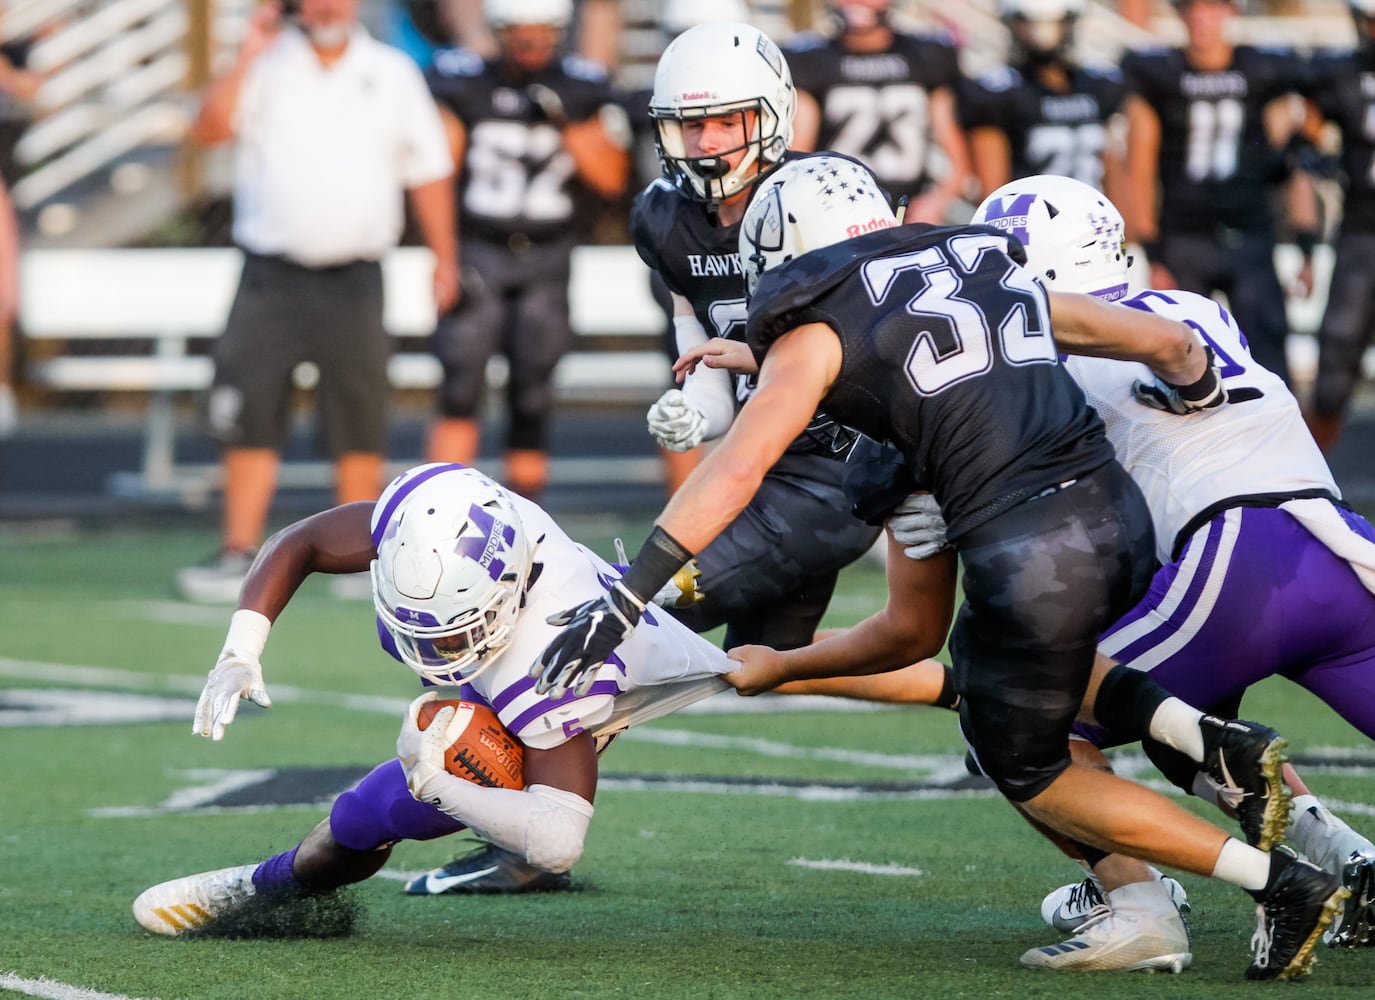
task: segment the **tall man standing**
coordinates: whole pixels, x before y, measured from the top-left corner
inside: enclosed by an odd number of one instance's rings
[[[436,258],[433,286],[436,307],[447,310],[458,296],[457,260],[452,225],[451,165],[442,125],[419,70],[403,53],[373,40],[358,23],[359,0],[301,0],[298,14],[285,21],[277,4],[262,5],[250,15],[236,63],[207,92],[191,135],[207,146],[236,140],[233,237],[245,254],[243,276],[215,355],[216,371],[206,410],[211,434],[223,444],[224,516],[221,551],[205,564],[180,571],[175,582],[182,595],[194,600],[233,601],[263,534],[278,476],[281,443],[289,422],[293,369],[307,360],[319,367],[320,416],[326,449],[334,461],[336,497],[340,503],[375,499],[381,491],[389,388],[386,367],[391,345],[383,325],[381,256],[398,243],[404,225],[403,194],[408,195],[420,230]]]

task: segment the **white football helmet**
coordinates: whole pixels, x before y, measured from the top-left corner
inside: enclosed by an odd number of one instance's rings
[[[1113,204],[1099,191],[1076,179],[1054,175],[1038,175],[1010,182],[993,192],[977,208],[971,223],[991,226],[1009,232],[1021,242],[1026,251],[1028,268],[1042,278],[1048,290],[1087,293],[1112,302],[1125,296],[1128,286],[1128,270],[1131,260],[1127,253],[1123,218]]]
[[[665,172],[684,193],[709,204],[719,203],[746,188],[780,161],[792,141],[795,93],[789,68],[778,46],[759,30],[739,22],[711,22],[688,29],[669,44],[658,62],[649,112],[656,125],[656,139]],[[750,136],[742,146],[707,157],[688,157],[682,130],[683,120],[753,112],[755,116]],[[739,164],[731,168],[727,158],[742,148],[746,151]]]
[[[1067,50],[1072,40],[1074,21],[1085,12],[1086,0],[1001,0],[1001,14],[1011,33],[1016,47],[1020,47],[1024,55],[1030,58],[1055,56]]]
[[[874,230],[897,226],[898,222],[886,196],[869,170],[858,162],[838,155],[822,154],[794,159],[776,169],[753,196],[741,224],[739,253],[746,280],[747,296],[752,296],[761,273],[804,254]]]
[[[482,9],[485,20],[492,31],[516,25],[539,24],[565,28],[570,22],[573,12],[573,0],[484,0]]]
[[[477,470],[456,465],[431,464],[412,469],[390,484],[374,508],[372,531],[377,557],[371,564],[374,604],[380,627],[390,637],[400,658],[419,675],[438,684],[455,684],[480,674],[511,641],[530,573],[533,552],[508,493]]]

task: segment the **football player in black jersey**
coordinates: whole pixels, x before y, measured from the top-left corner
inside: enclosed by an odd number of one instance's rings
[[[969,171],[967,149],[955,114],[955,91],[960,76],[956,47],[945,33],[918,34],[897,30],[890,19],[891,0],[831,0],[827,6],[838,29],[833,38],[806,33],[789,45],[786,54],[799,95],[794,149],[838,151],[868,164],[892,197],[909,199],[905,220],[913,222],[943,222],[952,203],[961,196]],[[935,178],[931,170],[933,141],[945,162]]]
[[[438,419],[430,430],[428,460],[474,464],[481,433],[477,416],[484,395],[488,359],[499,350],[509,361],[505,482],[518,492],[536,499],[547,481],[546,443],[554,367],[572,344],[567,293],[571,254],[577,236],[574,223],[575,199],[588,193],[611,199],[623,189],[629,170],[623,112],[615,103],[605,69],[593,62],[559,54],[560,39],[572,13],[572,0],[485,0],[484,12],[497,37],[500,54],[489,62],[462,48],[439,52],[427,78],[449,126],[456,164],[464,294],[457,307],[438,321],[433,347],[444,368]]]
[[[1001,0],[1001,12],[1012,41],[1012,64],[960,84],[958,106],[960,121],[968,133],[971,166],[983,197],[1013,179],[1040,174],[1070,176],[1101,190],[1111,190],[1119,158],[1109,150],[1109,120],[1120,112],[1126,89],[1117,70],[1079,67],[1071,58],[1075,26],[1085,7],[1085,0]]]
[[[675,330],[680,351],[715,337],[743,337],[746,291],[738,257],[739,222],[755,185],[784,159],[791,133],[794,94],[787,66],[777,46],[759,31],[741,23],[719,22],[693,27],[672,42],[659,61],[650,107],[666,175],[636,198],[630,225],[638,252],[672,292]],[[698,632],[726,623],[725,647],[754,641],[789,648],[810,642],[832,594],[839,570],[869,550],[879,531],[848,514],[842,488],[844,461],[855,436],[820,415],[803,431],[769,471],[752,503],[698,558],[699,584],[674,614]],[[739,406],[753,391],[753,379],[704,370],[687,379],[682,390],[670,389],[648,413],[650,432],[666,448],[683,452],[727,431]]]
[[[1335,444],[1352,394],[1361,375],[1362,359],[1375,331],[1375,241],[1375,0],[1348,0],[1356,26],[1357,48],[1351,52],[1316,57],[1314,104],[1323,118],[1336,125],[1341,134],[1344,199],[1333,274],[1324,315],[1318,332],[1319,354],[1317,374],[1307,417],[1310,430],[1325,452]]]
[[[1275,221],[1269,204],[1286,172],[1281,150],[1289,136],[1268,136],[1265,111],[1274,99],[1308,90],[1310,77],[1307,61],[1293,52],[1232,45],[1225,29],[1238,10],[1233,0],[1185,0],[1176,4],[1189,34],[1185,47],[1129,53],[1122,64],[1129,91],[1125,106],[1128,126],[1123,208],[1130,238],[1142,244],[1150,261],[1152,287],[1225,294],[1231,311],[1248,336],[1254,359],[1287,380],[1285,296],[1274,266]]]
[[[821,406],[835,418],[902,451],[916,481],[936,497],[963,570],[964,601],[950,639],[964,732],[983,771],[1029,815],[1068,836],[1109,852],[1123,846],[1144,860],[1230,881],[1250,891],[1265,913],[1267,940],[1247,978],[1303,974],[1311,961],[1312,945],[1346,892],[1335,877],[1289,853],[1253,848],[1137,783],[1071,763],[1066,739],[1082,704],[1101,722],[1167,741],[1199,762],[1220,745],[1234,769],[1274,731],[1209,718],[1168,695],[1146,673],[1119,667],[1088,691],[1098,635],[1142,595],[1156,566],[1151,518],[1139,489],[1117,462],[1101,421],[1060,362],[1056,347],[1091,350],[1148,364],[1163,383],[1141,387],[1173,395],[1183,414],[1225,403],[1226,396],[1210,353],[1188,325],[1082,296],[1046,292],[1017,261],[1021,246],[1007,232],[981,227],[899,227],[873,177],[852,161],[823,155],[782,165],[759,187],[741,224],[741,256],[752,291],[745,344],[718,339],[683,355],[680,371],[705,363],[759,373],[758,387],[720,444],[668,503],[636,559],[606,595],[548,619],[563,627],[532,670],[539,690],[584,689],[600,675],[613,648],[631,634],[650,596],[743,509],[771,463]],[[955,551],[909,560],[890,537],[888,606],[848,631],[789,652],[751,646],[730,651],[743,666],[726,678],[748,695],[793,678],[884,672],[940,650],[954,610]],[[1256,766],[1257,788],[1269,783]]]

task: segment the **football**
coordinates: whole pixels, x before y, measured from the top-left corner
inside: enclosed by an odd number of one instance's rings
[[[425,731],[439,710],[452,706],[456,711],[446,734],[448,746],[445,752],[445,768],[451,775],[488,787],[523,789],[523,747],[510,734],[492,710],[482,704],[456,700],[435,700],[422,704],[417,721],[418,728]]]

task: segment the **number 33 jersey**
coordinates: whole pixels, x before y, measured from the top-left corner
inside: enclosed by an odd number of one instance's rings
[[[599,65],[569,56],[513,83],[501,75],[497,65],[463,49],[440,51],[425,78],[439,106],[459,121],[466,131],[466,149],[458,178],[458,204],[464,235],[502,244],[516,231],[540,242],[566,234],[570,227],[580,189],[571,155],[564,149],[561,128],[565,122],[583,122],[610,108],[609,114],[620,115],[606,74]]]
[[[952,541],[1015,504],[1114,460],[1102,423],[1061,364],[1055,349],[1044,290],[1008,255],[1021,248],[1004,233],[983,227],[938,228],[913,224],[882,230],[813,251],[763,274],[750,305],[746,339],[758,357],[783,333],[812,321],[829,324],[843,344],[843,366],[820,406],[834,419],[902,452],[912,470],[916,487],[936,495]]]

